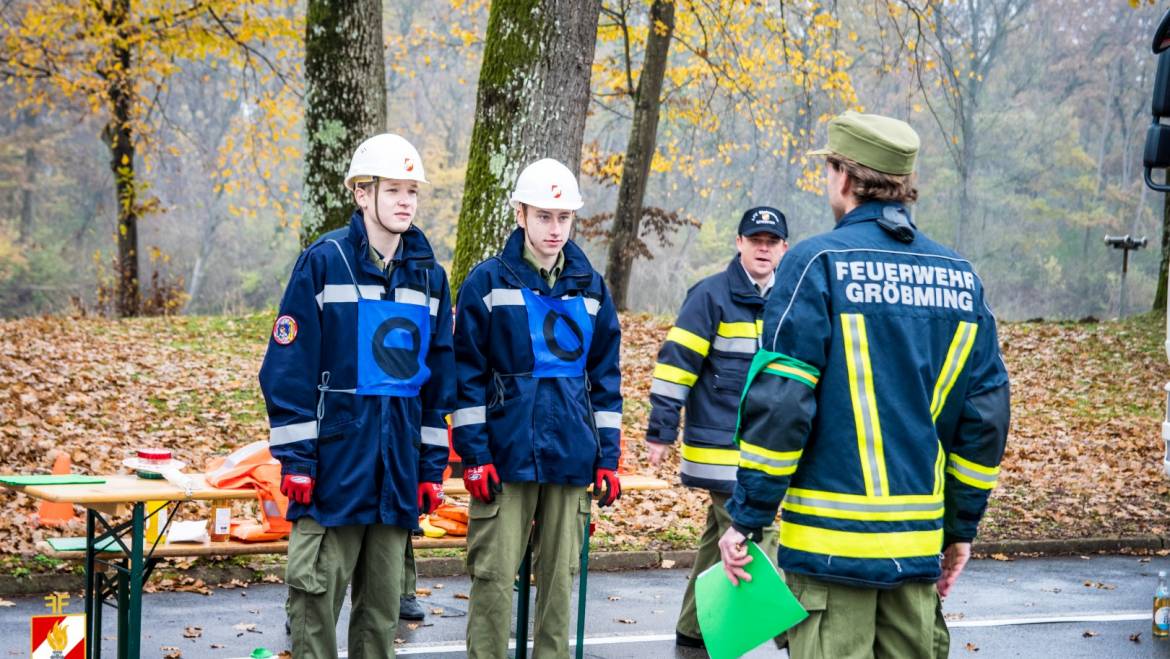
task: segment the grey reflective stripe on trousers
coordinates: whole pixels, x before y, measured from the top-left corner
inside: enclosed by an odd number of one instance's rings
[[[941,516],[944,509],[943,501],[922,503],[880,503],[846,502],[788,494],[785,499],[788,504],[857,512],[900,512],[937,511]]]
[[[716,336],[711,344],[711,348],[716,351],[737,353],[754,355],[757,351],[758,345],[758,339],[752,338],[731,338],[720,336]]]
[[[717,465],[698,463],[683,459],[680,464],[680,472],[689,476],[696,478],[711,480],[730,481],[735,481],[738,467],[734,465]]]
[[[671,399],[685,401],[688,397],[691,389],[685,385],[669,382],[659,379],[653,379],[651,384],[650,393],[660,395]]]
[[[949,459],[949,468],[960,473],[969,478],[992,486],[996,484],[998,479],[998,475],[991,475],[972,470],[952,459]]]
[[[863,435],[866,452],[866,463],[865,468],[869,470],[875,496],[884,496],[882,477],[878,464],[876,452],[876,437],[879,420],[871,416],[866,381],[867,356],[861,345],[861,327],[864,323],[864,316],[857,314],[842,314],[852,345],[852,353],[846,357],[853,362],[855,375],[854,390],[857,396],[855,403],[860,411],[862,427],[858,429]]]

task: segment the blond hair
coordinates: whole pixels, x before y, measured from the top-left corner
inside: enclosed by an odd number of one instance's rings
[[[877,171],[848,158],[835,154],[826,157],[828,164],[849,177],[853,194],[860,202],[875,201],[887,201],[907,204],[914,203],[918,197],[915,174],[895,175]]]

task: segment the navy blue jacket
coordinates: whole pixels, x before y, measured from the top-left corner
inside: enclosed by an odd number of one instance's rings
[[[459,290],[455,320],[458,385],[457,408],[452,417],[454,447],[467,467],[493,463],[504,482],[532,482],[579,485],[592,483],[595,468],[616,469],[619,461],[622,401],[619,363],[620,329],[616,310],[602,279],[577,245],[570,241],[565,244],[563,270],[552,289],[523,258],[524,231],[517,229],[508,239],[502,253],[474,267]],[[525,288],[544,296],[569,299],[581,297],[593,323],[593,337],[585,360],[585,377],[533,378],[535,358],[523,292]]]
[[[766,305],[761,350],[754,359],[739,414],[740,462],[737,487],[728,505],[735,527],[750,531],[770,524],[782,499],[779,563],[784,570],[867,587],[893,587],[907,581],[934,581],[940,577],[939,553],[947,542],[972,540],[998,477],[1009,423],[1009,382],[999,351],[994,317],[984,301],[984,287],[969,262],[918,232],[902,243],[878,224],[879,218],[908,221],[908,212],[901,204],[865,203],[844,216],[833,231],[798,243],[781,262],[775,290]]]
[[[669,445],[677,439],[680,412],[685,402],[686,422],[680,468],[682,484],[727,493],[735,487],[739,450],[734,438],[739,402],[751,361],[756,352],[765,299],[756,289],[737,255],[724,271],[703,279],[688,291],[677,319],[660,350],[650,391],[651,410],[646,440]]]
[[[389,280],[367,257],[369,246],[361,212],[355,212],[348,228],[329,232],[310,245],[296,262],[280,307],[278,324],[288,326],[287,315],[296,322],[296,335],[287,345],[271,337],[259,376],[270,422],[270,451],[282,463],[282,474],[305,474],[317,480],[309,506],[290,502],[288,519],[309,516],[324,526],[384,524],[417,529],[417,489],[419,481],[440,482],[448,454],[445,416],[453,409],[455,390],[449,284],[423,233],[414,226],[404,233]],[[431,376],[416,397],[360,396],[346,392],[356,386],[357,301],[358,289],[362,298],[390,300],[429,307],[431,322],[427,361]],[[343,249],[346,261],[332,241]],[[355,290],[350,268],[359,288]]]

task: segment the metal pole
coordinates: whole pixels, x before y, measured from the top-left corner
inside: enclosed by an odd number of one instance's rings
[[[95,570],[95,510],[86,508],[86,529],[85,578],[85,595],[84,599],[87,635],[86,652],[86,659],[92,659],[100,656],[100,644],[101,634],[100,623],[95,623],[94,607],[96,586],[97,582]],[[99,600],[98,607],[102,606]],[[100,621],[100,616],[95,618]]]
[[[143,556],[144,544],[144,513],[145,503],[136,501],[133,508],[133,516],[131,545],[130,568],[128,581],[129,589],[129,609],[127,617],[128,626],[127,633],[128,638],[126,659],[140,659],[141,633],[142,594],[144,577],[144,560]]]
[[[1127,284],[1128,256],[1131,250],[1127,247],[1123,249],[1123,268],[1121,278],[1121,285],[1119,307],[1119,318],[1124,319],[1127,308]]]
[[[584,539],[580,553],[579,586],[577,620],[577,628],[576,659],[584,659],[584,640],[588,565],[590,540],[591,512],[585,516]]]
[[[516,659],[526,659],[527,655],[528,625],[528,608],[530,593],[532,544],[530,539],[526,546],[524,558],[521,564],[518,577],[520,582],[519,594],[520,599],[517,605],[516,641]]]

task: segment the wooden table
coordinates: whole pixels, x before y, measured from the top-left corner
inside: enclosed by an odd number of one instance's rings
[[[8,486],[35,498],[53,502],[69,502],[86,507],[85,604],[87,633],[86,658],[100,657],[102,608],[107,599],[115,601],[118,614],[118,658],[139,659],[141,652],[142,588],[158,561],[168,556],[244,554],[243,548],[231,549],[241,543],[209,544],[205,546],[161,545],[156,541],[147,548],[144,537],[145,520],[158,512],[145,513],[146,501],[167,501],[174,505],[168,509],[168,524],[182,504],[194,501],[256,499],[255,491],[250,489],[220,489],[209,486],[202,474],[188,474],[194,483],[190,493],[164,480],[151,480],[123,474],[102,476],[106,482],[87,484]],[[517,657],[524,658],[527,652],[527,611],[529,598],[531,551],[529,547],[521,567],[521,599],[518,604]],[[590,526],[587,516],[580,559],[581,569],[578,615],[577,655],[582,657]],[[670,484],[658,479],[638,474],[620,474],[623,491],[666,489]],[[465,546],[465,540],[420,538],[414,545],[419,548],[441,546],[456,547]],[[462,479],[449,479],[443,483],[447,495],[467,495]],[[95,551],[96,544],[112,537],[120,550],[116,552]],[[264,543],[272,553],[287,553],[287,542]],[[99,566],[114,568],[115,577],[109,578],[95,568]],[[131,516],[129,520],[113,523],[110,518],[127,513]],[[257,553],[254,546],[246,553]]]

